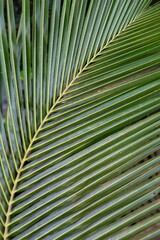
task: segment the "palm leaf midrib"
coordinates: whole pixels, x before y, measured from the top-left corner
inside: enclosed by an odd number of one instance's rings
[[[126,28],[125,26],[121,31],[121,32],[117,34],[106,44],[89,60],[86,64],[76,75],[71,81],[67,87],[66,85],[66,87],[62,93],[57,99],[55,103],[54,103],[39,126],[33,136],[29,144],[29,145],[24,154],[24,156],[21,161],[21,164],[18,170],[11,193],[10,199],[8,205],[8,210],[6,216],[5,228],[4,233],[4,240],[7,240],[8,234],[8,228],[10,219],[10,215],[12,210],[12,205],[18,183],[21,173],[21,171],[23,168],[26,160],[37,136],[41,130],[46,121],[51,113],[53,112],[55,108],[60,102],[62,98],[66,93],[75,81],[87,68],[95,59],[96,57],[102,53],[104,49],[120,35]],[[130,22],[127,27],[132,23],[136,20],[134,20]]]
[[[99,50],[86,64],[86,65],[79,70],[79,71],[73,78],[70,82],[68,86],[66,86],[66,87],[62,93],[57,99],[48,112],[39,126],[33,136],[29,144],[24,153],[24,157],[22,158],[21,163],[17,172],[16,178],[15,178],[13,187],[12,188],[10,198],[8,205],[8,209],[7,211],[5,224],[4,235],[4,240],[7,240],[8,238],[8,233],[9,227],[10,217],[12,210],[12,203],[13,205],[14,198],[18,184],[21,174],[21,172],[23,168],[29,154],[36,139],[37,135],[38,135],[49,116],[53,112],[55,108],[60,102],[63,97],[67,92],[75,81],[87,68],[96,58],[97,57],[103,53],[103,49],[104,51],[108,46],[109,45],[117,39],[122,33],[123,32],[133,23],[138,19],[136,18],[127,23],[129,24],[120,30],[122,31],[119,32],[109,41],[102,47]]]

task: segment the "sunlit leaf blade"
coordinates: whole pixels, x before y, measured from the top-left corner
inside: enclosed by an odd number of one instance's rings
[[[23,1],[22,4],[22,49],[23,47],[22,54],[23,62],[24,80],[24,87],[25,103],[26,113],[28,136],[30,141],[31,141],[32,131],[31,121],[32,119],[31,111],[29,101],[31,101],[31,99],[29,98],[31,95],[31,76],[30,72],[31,58],[31,47],[30,40],[31,42],[30,33],[30,1]]]
[[[159,183],[160,161],[159,151],[160,147],[160,35],[160,3],[148,8],[150,1],[86,0],[34,0],[32,5],[29,0],[22,1],[22,11],[21,18],[18,28],[15,23],[13,0],[7,0],[4,7],[4,1],[0,1],[0,66],[3,82],[0,86],[7,98],[7,112],[5,116],[0,113],[0,232],[0,239],[92,239],[152,239],[159,236],[157,225],[160,219],[159,213],[160,203],[158,197],[160,193]],[[2,109],[2,97],[0,101]]]

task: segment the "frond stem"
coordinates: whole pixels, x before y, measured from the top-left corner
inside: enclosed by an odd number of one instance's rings
[[[28,155],[36,138],[40,131],[42,127],[51,113],[52,113],[54,109],[58,104],[62,98],[66,93],[70,87],[71,87],[75,80],[79,77],[81,73],[85,71],[89,65],[93,62],[96,57],[101,54],[104,49],[120,35],[126,28],[125,26],[122,31],[121,29],[121,32],[117,34],[108,42],[102,47],[100,49],[86,64],[77,74],[71,81],[67,87],[66,87],[62,93],[57,99],[56,101],[50,109],[45,117],[41,123],[39,127],[35,133],[27,149],[21,162],[21,164],[18,170],[16,178],[14,182],[13,188],[12,188],[10,200],[8,204],[8,210],[6,215],[6,219],[4,233],[3,238],[4,236],[4,240],[8,240],[9,234],[8,235],[8,230],[12,208],[13,202],[17,187],[19,179],[20,179],[21,171],[23,168]],[[129,23],[127,27],[132,23],[135,21],[134,19],[130,24]]]

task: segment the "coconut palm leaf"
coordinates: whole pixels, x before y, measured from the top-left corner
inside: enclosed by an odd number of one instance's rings
[[[32,5],[29,0],[22,1],[22,14],[18,29],[15,22],[14,7],[12,0],[0,0],[0,59],[3,83],[0,83],[0,87],[5,89],[7,100],[7,112],[5,116],[0,113],[0,142],[1,212],[1,239],[114,239],[153,239],[160,236],[160,232],[157,226],[160,220],[158,195],[160,191],[159,182],[160,143],[159,139],[160,133],[160,24],[160,4],[149,7],[150,1],[124,0],[55,0],[51,1],[34,0]]]

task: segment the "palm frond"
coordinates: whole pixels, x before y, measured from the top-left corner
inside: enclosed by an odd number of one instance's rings
[[[1,239],[133,239],[152,239],[160,235],[156,227],[160,219],[159,209],[160,205],[158,198],[159,192],[159,166],[160,158],[159,154],[160,118],[160,24],[160,3],[148,8],[150,1],[114,0],[61,0],[45,1],[33,0],[33,7],[28,0],[22,2],[22,13],[19,25],[17,30],[15,21],[13,0],[7,0],[5,9],[3,0],[0,0],[0,61],[3,81],[0,85],[1,89],[5,89],[8,106],[6,117],[0,113],[0,130],[1,224]]]

